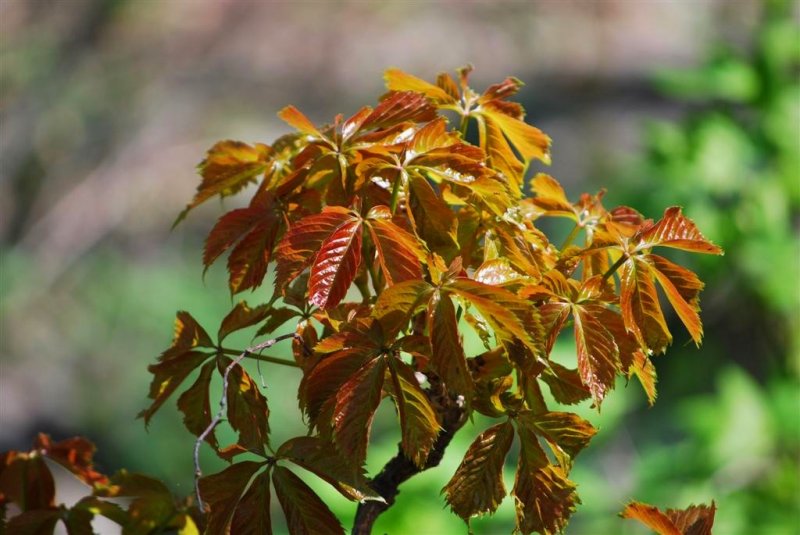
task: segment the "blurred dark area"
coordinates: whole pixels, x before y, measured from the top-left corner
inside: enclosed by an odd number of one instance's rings
[[[698,350],[673,317],[674,347],[657,361],[660,400],[650,409],[637,386],[620,383],[600,414],[584,406],[581,413],[602,429],[573,472],[584,503],[566,533],[593,535],[645,532],[614,517],[631,498],[673,508],[717,500],[717,534],[797,534],[800,519],[800,5],[787,0],[430,1],[82,0],[0,0],[0,449],[26,449],[38,430],[59,438],[83,434],[97,443],[100,467],[108,472],[124,467],[165,478],[179,495],[192,492],[192,440],[175,410],[162,410],[147,433],[135,414],[146,405],[148,366],[169,342],[175,310],[188,309],[205,325],[214,326],[231,305],[221,265],[202,278],[201,243],[217,217],[238,202],[206,203],[172,232],[169,228],[198,185],[194,169],[213,142],[224,139],[269,143],[287,130],[274,113],[291,102],[319,124],[373,102],[383,93],[382,70],[393,65],[427,80],[471,62],[476,90],[514,74],[526,83],[520,96],[529,121],[553,137],[553,165],[534,169],[555,175],[572,197],[607,188],[607,205],[627,204],[656,219],[668,205],[681,205],[709,238],[726,249],[726,257],[686,259],[708,285],[702,297],[705,343]],[[459,434],[441,467],[409,482],[376,529],[391,533],[467,532],[436,497],[484,420],[477,420]],[[264,370],[276,430],[280,434],[303,433],[295,398],[296,375],[271,368]],[[395,452],[397,435],[394,415],[388,409],[376,423],[369,469],[374,472]],[[513,523],[513,504],[508,498],[495,516],[472,523],[478,533],[509,532]],[[356,508],[325,492],[346,526]],[[265,300],[271,291],[263,287],[247,300]],[[221,467],[208,455],[207,470]],[[558,351],[574,352],[567,342]]]

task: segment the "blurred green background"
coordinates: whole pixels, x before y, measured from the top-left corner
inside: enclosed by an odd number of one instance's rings
[[[615,516],[630,498],[676,509],[715,499],[719,509],[714,534],[800,534],[800,7],[794,2],[745,0],[532,2],[443,0],[432,2],[153,0],[0,0],[0,449],[25,448],[40,429],[60,438],[81,433],[96,441],[102,470],[125,467],[163,477],[179,495],[192,492],[192,440],[173,407],[164,408],[147,431],[133,416],[146,405],[147,366],[170,341],[174,311],[186,308],[212,332],[231,304],[221,264],[201,280],[201,242],[218,215],[242,202],[207,203],[172,233],[168,228],[197,185],[194,168],[213,141],[226,138],[269,142],[285,130],[274,112],[293,102],[318,123],[354,110],[382,94],[382,69],[392,65],[424,77],[473,62],[476,89],[513,74],[528,83],[521,95],[531,121],[554,138],[552,172],[572,195],[608,187],[608,205],[627,204],[654,218],[677,203],[728,254],[721,258],[685,258],[708,284],[703,300],[706,341],[699,351],[675,320],[675,347],[657,361],[660,399],[649,409],[639,386],[620,383],[599,414],[583,406],[578,410],[602,430],[572,471],[583,502],[566,533],[578,535],[640,534],[648,531]],[[467,533],[463,523],[445,510],[438,495],[474,436],[488,424],[479,418],[459,432],[441,466],[404,484],[396,505],[377,523],[376,532],[426,534]],[[263,366],[276,442],[303,432],[296,404],[296,370]],[[373,432],[368,470],[374,474],[395,452],[399,435],[393,409],[383,405]],[[477,533],[509,533],[513,525],[513,504],[507,499],[494,517],[473,521]],[[348,527],[355,508],[325,486],[312,481]],[[575,358],[568,340],[556,350],[566,359]],[[204,460],[207,473],[222,467],[209,453]],[[246,296],[251,302],[268,297],[268,289]]]

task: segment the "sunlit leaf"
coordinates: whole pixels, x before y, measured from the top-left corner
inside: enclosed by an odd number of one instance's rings
[[[427,322],[432,348],[433,364],[434,368],[446,385],[448,392],[452,395],[463,395],[466,403],[470,403],[473,390],[472,380],[466,364],[461,334],[458,330],[454,306],[450,297],[436,293],[428,304],[427,313]]]
[[[341,225],[323,241],[312,266],[309,282],[309,301],[323,309],[334,307],[342,300],[355,277],[361,258],[362,222],[359,218]]]
[[[409,183],[412,196],[409,207],[412,214],[412,220],[417,232],[431,250],[449,257],[457,250],[457,238],[458,220],[453,212],[446,202],[439,197],[427,180],[413,172],[410,177]]]
[[[620,297],[620,307],[626,328],[634,334],[641,345],[649,349],[655,354],[663,353],[672,340],[660,305],[656,287],[650,275],[650,270],[644,260],[634,257],[624,263],[620,269],[621,292]]]
[[[514,433],[513,427],[508,421],[490,428],[480,434],[470,446],[456,472],[444,488],[445,497],[453,512],[465,520],[480,514],[493,513],[507,493],[503,480],[503,468],[506,456],[513,441]]]
[[[640,351],[634,353],[633,361],[629,369],[629,377],[635,375],[641,384],[647,396],[649,404],[652,406],[656,398],[656,370],[651,360]]]
[[[235,194],[248,184],[254,181],[256,176],[264,172],[267,167],[271,149],[265,145],[259,144],[252,146],[242,142],[229,140],[219,142],[209,149],[205,159],[199,164],[198,169],[202,176],[202,180],[193,199],[179,216],[175,223],[180,222],[191,209],[217,194],[224,196]]]
[[[550,138],[539,129],[505,113],[494,103],[487,103],[482,108],[481,113],[489,123],[494,123],[503,133],[526,162],[537,158],[545,163],[550,163],[549,147],[551,142]]]
[[[425,251],[417,238],[392,222],[391,215],[387,207],[374,207],[368,217],[368,226],[384,276],[390,286],[404,281],[422,278],[422,265],[426,257]]]
[[[418,122],[426,122],[435,119],[437,115],[435,109],[424,95],[413,91],[397,91],[389,94],[372,112],[361,125],[361,129],[385,128],[409,121]]]
[[[543,173],[539,173],[531,180],[531,187],[534,194],[533,203],[537,206],[542,209],[549,215],[555,215],[569,218],[577,222],[578,218],[575,209],[568,199],[560,183],[550,176]]]
[[[302,133],[308,135],[315,137],[321,137],[321,133],[307,117],[295,107],[290,105],[285,107],[278,113],[278,117],[285,121],[286,123],[295,128]]]
[[[517,519],[517,530],[524,535],[536,532],[545,535],[553,535],[562,531],[567,524],[569,518],[580,501],[576,493],[575,484],[568,480],[563,472],[558,466],[548,465],[541,468],[530,467],[521,456],[514,487],[512,493],[515,499]]]
[[[277,496],[285,515],[290,535],[343,535],[344,531],[338,520],[329,509],[314,492],[302,480],[289,470],[281,466],[276,466],[273,470],[272,479]]]
[[[713,500],[710,506],[702,505],[692,505],[683,510],[668,509],[664,512],[653,506],[635,501],[629,503],[620,515],[625,518],[638,520],[653,530],[659,535],[711,535],[716,510],[716,506]]]
[[[709,254],[723,254],[722,249],[707,240],[700,232],[692,221],[683,215],[680,207],[674,206],[665,210],[663,218],[657,223],[646,229],[638,235],[638,241],[637,250],[645,249],[657,246],[671,247],[688,251]]]
[[[450,94],[442,89],[421,79],[406,73],[396,68],[389,68],[384,73],[384,78],[387,88],[393,91],[413,91],[423,94],[437,104],[443,104],[455,102],[455,98]]]
[[[582,381],[590,390],[598,406],[606,395],[614,386],[616,373],[620,368],[619,349],[613,336],[603,324],[600,319],[603,305],[579,305],[573,307],[574,328],[578,359],[578,368]]]

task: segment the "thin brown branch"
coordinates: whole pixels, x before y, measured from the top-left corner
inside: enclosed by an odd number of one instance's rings
[[[194,447],[195,489],[197,498],[198,506],[201,511],[205,510],[200,490],[199,483],[202,473],[200,465],[199,454],[201,445],[214,429],[224,418],[227,405],[227,393],[230,373],[235,366],[239,365],[242,360],[247,357],[260,357],[262,361],[268,358],[256,354],[280,341],[292,338],[299,338],[299,335],[292,333],[293,334],[282,335],[251,347],[244,350],[234,359],[230,363],[226,368],[223,377],[222,393],[217,414],[212,420],[207,427],[197,438]],[[284,364],[287,362],[280,360],[279,364]]]

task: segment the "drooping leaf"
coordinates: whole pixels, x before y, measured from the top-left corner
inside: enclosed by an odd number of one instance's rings
[[[495,103],[487,103],[482,106],[481,113],[489,123],[493,123],[499,128],[514,147],[526,163],[533,159],[538,159],[545,163],[550,163],[550,157],[549,150],[551,141],[549,137],[537,128],[507,114]]]
[[[573,305],[574,332],[577,348],[578,368],[583,384],[589,388],[598,407],[606,394],[614,387],[615,377],[621,366],[619,358],[619,349],[613,336],[603,324],[600,318],[605,307],[593,304]]]
[[[455,98],[447,92],[440,88],[421,79],[406,73],[396,68],[390,68],[383,73],[387,88],[393,91],[413,91],[423,94],[437,104],[445,104],[455,102]]]
[[[391,221],[392,216],[388,207],[379,206],[373,208],[368,216],[367,224],[376,250],[379,263],[389,286],[409,280],[422,279],[422,264],[425,260],[426,256],[424,249],[415,236],[409,233]]]
[[[352,217],[349,210],[336,206],[327,206],[321,213],[305,217],[296,223],[289,229],[275,249],[275,257],[277,261],[275,286],[277,290],[281,291],[308,266],[313,262],[324,241],[338,228],[347,222],[351,221]]]
[[[632,364],[629,368],[629,377],[635,375],[641,384],[647,396],[649,404],[652,406],[656,398],[656,370],[651,360],[640,351],[635,352]]]
[[[692,505],[683,510],[668,509],[664,512],[660,511],[657,507],[634,501],[628,504],[620,515],[622,518],[638,520],[653,530],[659,535],[711,535],[716,509],[716,504],[712,501],[711,506],[701,505]]]
[[[146,426],[155,413],[180,385],[191,372],[205,362],[211,355],[207,353],[189,350],[155,364],[148,366],[148,371],[154,375],[151,383],[149,396],[153,401],[150,406],[139,413],[137,417],[144,418]]]
[[[545,535],[553,535],[563,531],[571,515],[580,501],[576,493],[576,487],[565,475],[559,466],[549,465],[539,468],[531,468],[521,456],[514,487],[512,493],[515,499],[517,522],[516,530],[525,535],[536,532]]]
[[[270,507],[270,475],[268,470],[260,473],[255,477],[247,490],[241,498],[232,516],[230,526],[230,533],[237,535],[272,535]]]
[[[359,467],[365,459],[373,418],[381,399],[381,393],[387,364],[385,357],[379,357],[367,362],[356,374],[343,384],[336,396],[332,420],[334,431],[334,439],[339,451]]]
[[[641,345],[656,354],[663,353],[672,340],[659,301],[655,285],[650,275],[650,271],[645,261],[635,256],[625,262],[620,269],[620,279],[621,283],[620,304],[622,315],[626,328],[633,333]]]
[[[689,332],[695,343],[699,346],[702,340],[703,332],[702,324],[699,315],[699,294],[704,285],[693,272],[657,255],[649,255],[647,259],[652,268],[652,273],[664,291],[670,303]]]
[[[37,509],[25,511],[11,518],[5,526],[9,534],[20,535],[46,535],[54,533],[56,525],[60,519],[62,514],[60,510],[54,508],[52,509]]]
[[[127,508],[122,531],[123,535],[146,535],[167,524],[177,513],[173,496],[163,483],[153,478],[140,474],[120,470],[111,477],[108,485],[97,489],[94,495],[111,498],[126,498]],[[104,507],[98,510],[113,520],[119,521],[119,513],[112,508]]]
[[[183,414],[183,422],[187,429],[195,436],[199,436],[209,427],[212,417],[209,396],[209,389],[216,365],[215,361],[210,361],[203,365],[195,383],[180,396],[177,403],[179,409]],[[219,448],[215,433],[213,429],[206,437],[206,441],[213,447],[215,451]]]
[[[655,224],[637,234],[638,242],[636,250],[648,249],[657,246],[676,248],[692,252],[720,255],[724,253],[721,248],[708,241],[700,232],[692,221],[684,216],[680,207],[675,206],[665,209],[663,218]]]
[[[292,438],[286,442],[278,449],[277,454],[279,458],[287,459],[318,476],[333,486],[345,497],[352,500],[382,500],[378,494],[370,487],[361,467],[357,466],[346,458],[330,443],[317,437],[305,436]]]
[[[301,382],[299,390],[300,406],[308,416],[309,420],[312,425],[316,424],[321,409],[324,403],[335,397],[345,383],[365,365],[370,356],[359,348],[354,349],[349,348],[330,355],[323,358],[309,371],[305,375]]]
[[[250,461],[242,461],[232,465],[218,473],[206,476],[199,480],[199,487],[200,493],[208,508],[206,533],[213,534],[227,535],[231,534],[231,524],[235,511],[253,476],[265,463]]]
[[[269,411],[266,399],[260,391],[256,383],[241,365],[236,364],[230,371],[226,398],[228,422],[233,429],[239,432],[238,444],[247,450],[266,457],[265,446],[268,442],[269,428]],[[223,374],[232,361],[224,356],[217,360],[219,372]]]
[[[450,395],[463,395],[467,406],[470,405],[474,386],[466,364],[463,346],[456,319],[454,306],[450,297],[436,292],[429,303],[427,311],[427,324],[432,347],[433,367],[444,382]]]
[[[231,333],[254,325],[265,319],[269,313],[270,307],[266,304],[251,308],[246,301],[240,301],[223,320],[218,331],[218,340],[220,344]]]
[[[271,150],[268,146],[261,144],[252,146],[242,142],[229,140],[217,143],[209,150],[205,158],[198,167],[202,180],[193,199],[179,216],[175,224],[181,221],[191,209],[217,194],[224,196],[235,194],[252,181],[267,168]]]
[[[549,367],[545,369],[540,377],[548,386],[555,400],[559,403],[569,405],[575,404],[587,399],[591,396],[591,392],[583,383],[577,370],[569,369],[555,362],[551,362]]]
[[[257,330],[256,337],[258,337],[274,333],[277,329],[290,320],[300,315],[300,311],[284,307],[277,307],[273,306],[268,308],[265,314],[265,323]]]
[[[452,257],[457,250],[458,220],[454,213],[443,199],[439,197],[427,180],[415,173],[409,175],[409,182],[411,197],[408,207],[411,214],[411,219],[417,233],[425,242],[429,249],[440,254],[446,258]]]
[[[440,427],[436,414],[426,394],[421,388],[412,368],[396,358],[389,358],[389,368],[392,380],[392,393],[395,400],[400,418],[402,438],[401,444],[406,457],[410,459],[420,468],[424,467],[429,453],[436,440]]]
[[[503,468],[506,456],[513,441],[514,433],[513,427],[508,421],[487,429],[476,438],[467,451],[464,458],[453,476],[443,490],[447,502],[455,514],[465,520],[480,514],[493,513],[507,493],[503,480]]]
[[[536,414],[530,411],[523,411],[517,417],[517,421],[533,429],[535,433],[545,438],[548,442],[562,450],[572,459],[586,446],[597,431],[591,424],[574,413],[562,412],[548,412]]]
[[[344,531],[338,520],[317,495],[302,480],[289,470],[281,466],[276,466],[273,470],[272,479],[277,496],[285,515],[290,535],[344,535]]]

